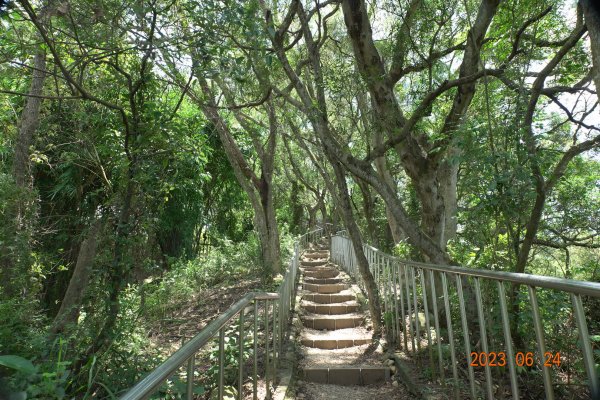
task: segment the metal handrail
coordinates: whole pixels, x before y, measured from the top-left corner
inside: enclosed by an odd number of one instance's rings
[[[252,292],[245,295],[222,314],[210,323],[154,370],[122,396],[120,400],[132,400],[147,399],[153,394],[174,374],[187,363],[187,374],[186,399],[192,400],[194,387],[194,365],[196,353],[211,341],[219,333],[219,362],[218,385],[218,399],[223,399],[224,389],[224,337],[226,327],[239,315],[239,351],[238,398],[243,399],[242,389],[244,378],[243,364],[244,334],[244,326],[245,310],[253,303],[254,309],[253,334],[254,338],[253,391],[253,398],[257,400],[257,378],[258,374],[257,365],[258,346],[257,341],[258,319],[258,301],[264,301],[264,320],[265,338],[264,342],[266,394],[270,399],[269,381],[270,361],[274,362],[270,376],[275,382],[277,366],[281,354],[282,344],[288,336],[290,326],[289,321],[294,305],[300,253],[309,243],[314,242],[321,238],[325,231],[323,228],[318,228],[299,237],[294,244],[294,251],[280,287],[276,293]],[[271,335],[269,335],[269,326],[271,322]],[[271,341],[273,348],[269,349]],[[274,303],[271,308],[269,302]]]
[[[257,300],[274,300],[279,298],[279,294],[273,293],[251,292],[243,297],[222,314],[210,323],[198,334],[185,344],[156,369],[136,385],[120,399],[127,400],[139,399],[141,394],[147,395],[154,392],[187,361],[192,357],[238,314],[251,303]]]
[[[445,383],[445,356],[442,351],[442,342],[450,344],[452,374],[454,382],[455,397],[460,399],[455,341],[450,304],[451,300],[448,282],[453,277],[459,304],[462,333],[462,343],[466,356],[471,398],[477,398],[473,366],[470,362],[472,344],[470,339],[465,290],[463,279],[470,279],[472,283],[469,288],[473,290],[479,329],[481,352],[489,355],[488,338],[481,286],[481,279],[495,281],[500,309],[502,329],[511,386],[511,392],[514,399],[519,399],[519,389],[515,365],[515,350],[511,334],[506,295],[504,283],[509,283],[517,287],[522,285],[527,287],[537,344],[537,352],[543,362],[546,353],[545,338],[536,292],[540,288],[563,292],[570,294],[581,347],[581,355],[587,377],[590,394],[593,399],[600,399],[600,388],[582,300],[582,296],[600,297],[600,283],[589,282],[527,274],[465,268],[456,266],[428,264],[406,260],[389,255],[369,245],[362,246],[383,301],[384,325],[389,337],[403,344],[406,352],[414,355],[421,350],[421,329],[418,321],[420,310],[424,311],[425,326],[431,371],[436,374],[433,350],[435,340],[437,349],[437,366],[441,382]],[[331,259],[356,278],[360,287],[364,290],[364,283],[357,269],[357,261],[351,240],[340,232],[331,238]],[[544,383],[546,399],[555,399],[550,370],[545,366],[540,366]],[[486,398],[494,399],[491,369],[487,362],[484,366]],[[440,315],[445,313],[446,335],[440,329]],[[432,339],[431,328],[435,331],[435,339]],[[429,312],[432,307],[433,317]]]

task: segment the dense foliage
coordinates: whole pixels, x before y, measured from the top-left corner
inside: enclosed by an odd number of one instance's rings
[[[466,0],[449,1],[209,1],[18,0],[0,3],[0,389],[26,392],[29,398],[104,397],[120,394],[165,355],[149,337],[159,323],[208,288],[224,286],[246,279],[268,288],[284,268],[291,236],[328,221],[348,230],[358,250],[362,241],[417,260],[600,282],[600,123],[597,88],[600,82],[600,17],[589,2]],[[528,302],[513,291],[514,336],[531,341],[527,320],[517,318]],[[564,311],[557,299],[542,297],[548,330],[557,329],[551,317]],[[600,335],[597,303],[586,301],[592,334]],[[377,327],[380,314],[377,291],[368,285],[369,305]],[[364,279],[370,276],[359,256]]]

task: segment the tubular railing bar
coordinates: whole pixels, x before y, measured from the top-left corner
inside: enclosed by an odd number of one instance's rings
[[[540,358],[543,358],[546,351],[544,335],[544,332],[538,305],[536,292],[536,288],[532,286],[528,286],[529,295],[533,318],[534,326]],[[554,394],[552,385],[552,381],[549,368],[541,367],[546,397],[547,400],[554,400]]]
[[[411,305],[411,295],[409,286],[408,273],[406,266],[402,265],[402,267],[404,274],[404,279],[406,291],[407,306],[408,312],[408,329],[411,342],[411,350],[414,356],[416,354],[416,349],[415,336],[413,330],[413,325],[410,319],[412,314]],[[415,309],[415,314],[417,312]],[[406,321],[403,322],[406,324]]]
[[[253,346],[254,344],[253,353],[253,378],[254,376],[253,383],[253,400],[257,400],[258,387],[257,389],[258,382],[256,378],[258,374],[258,343],[257,339],[258,323],[258,303],[256,300],[254,303],[254,311],[253,316],[254,320],[253,329]]]
[[[158,388],[199,350],[205,345],[228,323],[247,305],[256,300],[274,300],[279,298],[278,294],[258,292],[250,292],[239,300],[225,312],[210,323],[197,335],[190,340],[172,355],[162,364],[126,393],[121,399],[126,400],[145,398],[155,392]]]
[[[470,362],[469,363],[471,351],[469,330],[466,311],[462,283],[460,275],[455,275],[457,291],[459,300],[460,311],[463,335],[464,339],[463,340],[464,345],[466,354],[465,357],[467,361],[470,390],[470,393],[473,400],[477,399],[476,393],[474,372],[473,367]]]
[[[243,307],[240,311],[239,316],[239,359],[238,361],[239,365],[238,388],[238,396],[240,400],[241,400],[242,396],[243,380],[244,377],[243,372],[244,362],[243,358],[244,352],[244,334],[245,336],[244,328],[244,324],[245,310]]]
[[[384,255],[392,260],[396,260],[407,265],[442,272],[447,272],[455,274],[491,279],[498,281],[502,281],[549,289],[559,290],[581,295],[600,297],[600,283],[536,275],[521,273],[474,269],[456,266],[431,264],[407,260],[387,254],[369,245],[362,245],[371,250]]]
[[[477,311],[480,331],[480,335],[481,347],[483,351],[486,355],[489,354],[488,342],[487,339],[486,325],[484,314],[483,303],[481,294],[481,290],[479,278],[474,278],[474,282],[476,299]],[[484,367],[485,376],[486,382],[486,392],[488,399],[493,400],[494,396],[493,394],[492,379],[491,371],[490,367],[488,363]]]
[[[455,266],[445,266],[429,264],[403,260],[402,262],[415,267],[426,268],[430,270],[448,272],[455,274],[489,279],[542,288],[563,291],[570,293],[595,297],[600,297],[600,283],[574,280],[521,273],[506,272],[500,271],[481,270]]]
[[[224,391],[223,393],[224,387],[224,347],[225,327],[222,327],[219,331],[219,366],[218,389],[218,398],[223,400]]]
[[[191,400],[193,399],[193,395],[194,373],[194,366],[195,356],[191,356],[188,361],[187,370],[186,394],[186,400]]]
[[[587,373],[590,378],[590,392],[592,400],[600,398],[600,383],[597,378],[595,380],[595,366],[594,357],[589,338],[589,334],[585,318],[585,314],[580,295],[573,295],[571,297],[575,313],[576,321],[582,344],[582,350],[584,357],[584,363]]]
[[[443,291],[444,302],[444,306],[446,317],[448,333],[448,341],[450,345],[451,351],[451,360],[453,373],[454,385],[454,390],[455,398],[458,399],[459,395],[458,387],[459,383],[458,372],[455,348],[454,336],[452,322],[452,318],[449,300],[449,294],[447,280],[447,275],[445,272],[441,272],[442,287]]]
[[[438,356],[438,361],[440,372],[440,378],[441,384],[445,386],[445,372],[443,366],[443,359],[440,330],[439,317],[437,302],[437,295],[435,286],[434,273],[433,271],[423,271],[429,273],[429,278],[430,284],[432,291],[432,299],[434,315],[434,323],[436,336],[436,340]]]
[[[444,305],[446,313],[449,341],[452,358],[453,377],[455,381],[455,395],[458,399],[458,377],[446,274],[452,274],[456,279],[456,293],[459,300],[464,347],[469,361],[470,351],[468,324],[466,324],[466,310],[463,289],[463,279],[470,278],[474,280],[477,311],[483,353],[488,353],[487,332],[479,278],[489,279],[497,283],[505,346],[510,360],[514,360],[514,349],[511,336],[504,282],[510,283],[516,286],[525,285],[528,289],[538,350],[541,358],[545,357],[545,339],[543,326],[535,289],[549,289],[570,293],[578,331],[581,350],[591,396],[600,399],[600,382],[597,377],[585,314],[581,299],[582,295],[600,297],[600,283],[589,282],[519,273],[470,269],[462,267],[430,264],[404,260],[387,254],[371,246],[365,244],[363,248],[370,264],[370,268],[378,286],[383,291],[388,290],[390,282],[395,287],[394,274],[386,274],[385,267],[381,275],[378,265],[384,260],[386,266],[393,265],[398,272],[400,288],[400,298],[395,291],[393,300],[384,306],[386,310],[393,310],[398,300],[403,303],[402,288],[402,278],[406,286],[406,306],[409,318],[413,315],[417,317],[406,326],[406,321],[403,316],[404,330],[403,336],[410,335],[412,353],[415,353],[415,338],[413,327],[416,331],[417,346],[420,350],[420,339],[418,315],[417,286],[415,279],[415,270],[423,273],[420,277],[426,320],[428,316],[426,278],[426,271],[430,273],[432,288],[432,299],[436,299],[434,279],[435,273],[441,273]],[[337,248],[341,245],[348,248],[351,240],[339,234],[332,238],[332,254],[344,261],[340,265],[348,271],[353,270],[354,254]],[[553,400],[554,396],[551,376],[549,368],[543,366],[541,370],[546,398]],[[518,399],[519,393],[515,367],[512,362],[508,362],[512,397]],[[493,397],[493,385],[489,365],[484,365],[487,397]],[[475,398],[474,372],[471,364],[467,360],[471,396]],[[440,368],[443,375],[443,358],[439,357]],[[435,318],[437,302],[433,304]],[[411,299],[414,307],[414,314],[411,308]],[[408,352],[409,348],[405,343],[404,349]],[[395,328],[386,326],[387,331]],[[357,278],[359,285],[364,282]],[[338,238],[346,239],[341,243]],[[401,313],[405,310],[402,303]],[[436,326],[436,335],[440,332]],[[408,286],[412,280],[412,288]],[[427,341],[431,348],[431,340]],[[381,279],[388,279],[387,283]]]
[[[425,277],[426,270],[420,269],[422,270],[417,270],[421,279],[422,294],[424,310],[426,325],[428,348],[430,364],[433,366],[433,350],[431,334],[431,326],[429,316],[429,309],[427,295]],[[431,369],[434,380],[436,378],[436,374],[435,367]]]
[[[266,300],[264,304],[265,334],[265,349],[266,347],[265,354],[265,383],[266,399],[270,399],[271,397],[269,385],[269,369],[270,365],[269,356],[269,305]]]
[[[404,297],[403,293],[404,291],[402,286],[401,271],[399,264],[398,266],[397,273],[397,277],[400,296],[400,303],[402,328],[402,332],[404,348],[408,350],[408,344],[406,330],[406,319],[404,301]]]
[[[272,340],[273,358],[273,364],[277,365],[277,359],[281,354],[282,339],[289,331],[289,325],[290,309],[295,299],[295,292],[300,252],[309,241],[315,241],[325,232],[324,228],[317,228],[299,237],[294,244],[294,252],[287,271],[277,293],[251,292],[244,296],[204,328],[196,335],[123,395],[120,400],[131,400],[146,399],[156,392],[176,371],[187,363],[187,377],[185,398],[190,400],[193,396],[194,362],[196,353],[218,334],[219,346],[219,374],[217,386],[219,400],[223,397],[223,356],[224,335],[227,324],[231,323],[236,315],[239,315],[240,357],[238,384],[238,396],[241,396],[243,383],[243,373],[244,315],[247,308],[251,309],[251,302],[254,306],[254,326],[253,333],[254,339],[253,398],[257,399],[257,351],[258,301],[265,301],[265,354],[267,367],[265,373],[267,396],[270,396],[269,385],[269,372],[272,383],[276,383],[276,370],[269,371],[269,341]],[[272,339],[269,338],[269,318],[273,318],[272,335]],[[269,301],[274,302],[271,307]],[[270,308],[274,312],[269,314]]]
[[[505,344],[509,360],[514,360],[515,356],[511,332],[510,329],[510,322],[508,317],[508,313],[506,301],[506,295],[503,281],[497,281],[497,285],[500,304],[502,318],[502,322]],[[511,392],[514,399],[520,398],[519,393],[516,369],[514,363],[510,362],[509,365],[509,373],[511,384]]]
[[[412,286],[413,301],[415,321],[416,335],[416,339],[417,351],[420,352],[421,350],[421,342],[420,337],[421,339],[419,313],[417,295],[415,273],[415,269],[411,268],[410,271]],[[416,359],[419,361],[419,358]]]

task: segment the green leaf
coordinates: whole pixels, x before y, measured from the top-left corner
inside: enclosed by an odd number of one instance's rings
[[[4,366],[11,369],[31,375],[37,373],[37,368],[33,365],[31,361],[22,357],[14,355],[7,355],[3,356],[0,356],[0,365]]]

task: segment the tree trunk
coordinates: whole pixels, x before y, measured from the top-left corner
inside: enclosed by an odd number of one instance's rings
[[[36,217],[31,211],[35,206],[32,189],[33,183],[31,172],[30,149],[34,139],[34,135],[39,126],[42,100],[43,88],[46,75],[46,55],[44,50],[40,49],[35,52],[33,60],[33,72],[30,86],[20,118],[14,150],[14,158],[12,168],[12,173],[16,186],[23,192],[14,203],[14,215],[10,215],[14,220],[14,230],[11,234],[16,242],[12,245],[15,250],[10,250],[2,247],[11,245],[7,243],[0,248],[0,265],[2,269],[0,276],[4,295],[10,298],[17,295],[21,286],[26,286],[21,283],[17,283],[15,278],[23,276],[30,263],[29,257],[33,231]]]
[[[199,105],[206,118],[213,124],[223,146],[224,151],[238,182],[248,196],[254,211],[254,225],[258,232],[261,243],[261,250],[263,261],[264,277],[268,282],[276,274],[281,272],[279,237],[273,198],[272,180],[276,139],[276,123],[273,109],[269,108],[269,124],[270,128],[267,149],[263,149],[261,144],[253,140],[256,152],[261,160],[261,174],[259,178],[246,160],[228,126],[218,112],[213,95],[207,81],[199,75],[202,90],[208,101]],[[236,113],[236,117],[242,126],[246,126],[243,119]],[[222,85],[222,89],[228,98],[227,88]]]
[[[379,248],[379,242],[377,232],[378,231],[377,226],[374,220],[375,204],[370,188],[366,183],[361,181],[356,181],[359,187],[363,198],[363,209],[368,231],[369,232],[368,236],[373,246]]]
[[[316,227],[316,215],[318,210],[317,206],[313,206],[315,207],[309,207],[308,210],[309,217],[308,224],[308,230],[310,230],[314,228],[315,225]]]
[[[457,211],[458,207],[457,200],[457,189],[459,165],[458,161],[454,161],[451,159],[458,155],[458,150],[450,148],[448,157],[442,164],[440,172],[441,193],[444,203],[444,229],[442,241],[445,250],[448,241],[453,239],[456,237],[457,229]]]
[[[42,101],[43,88],[46,76],[46,55],[45,51],[40,49],[35,53],[33,61],[33,74],[30,87],[21,116],[17,139],[15,144],[15,148],[13,166],[13,176],[17,185],[24,188],[30,188],[32,184],[30,156],[30,146],[32,145],[35,132],[39,126],[40,118],[40,112]]]
[[[360,110],[361,120],[365,130],[368,133],[371,127],[375,127],[372,133],[373,148],[382,145],[383,139],[382,130],[378,123],[367,117],[369,115],[366,97],[367,97],[367,94],[363,92],[359,92],[356,96],[358,109]],[[406,239],[406,237],[398,224],[391,211],[389,205],[385,202],[385,210],[390,232],[392,236],[394,245],[397,244]],[[374,162],[377,172],[387,185],[394,190],[397,190],[397,187],[388,168],[385,156],[375,158]],[[372,108],[376,107],[374,103]]]
[[[346,181],[346,177],[341,166],[338,161],[331,157],[330,160],[334,169],[340,200],[339,208],[352,243],[357,260],[359,272],[364,283],[369,301],[369,309],[373,323],[374,336],[380,337],[382,333],[382,317],[379,292],[371,271],[370,272],[368,261],[363,251],[363,244],[360,232],[354,218]]]
[[[300,201],[299,202],[299,197],[302,192],[302,188],[296,180],[292,180],[292,186],[289,201],[292,215],[291,218],[291,224],[290,231],[296,234],[300,234],[302,230],[302,223],[304,215],[304,209]]]
[[[108,281],[108,291],[109,295],[106,304],[106,314],[104,323],[95,339],[86,354],[88,357],[106,348],[112,341],[111,337],[120,311],[120,305],[119,296],[122,289],[127,283],[129,279],[129,269],[127,265],[126,255],[128,238],[131,231],[131,222],[132,206],[135,189],[135,165],[130,165],[127,174],[128,178],[116,228],[114,249]]]
[[[474,81],[459,86],[450,111],[447,116],[441,131],[449,139],[438,144],[439,150],[429,155],[430,145],[417,128],[402,135],[403,140],[394,147],[417,192],[422,208],[421,228],[429,240],[414,240],[414,227],[407,226],[412,223],[401,210],[394,210],[390,212],[416,247],[433,262],[439,262],[433,259],[448,259],[447,254],[439,255],[431,245],[430,239],[443,254],[446,246],[446,222],[448,217],[452,223],[452,195],[446,200],[447,192],[452,186],[452,173],[443,178],[441,171],[444,159],[451,155],[453,133],[459,127],[475,93],[476,82]],[[394,78],[391,68],[389,75],[374,41],[367,6],[364,0],[356,1],[344,0],[342,4],[344,19],[352,45],[358,69],[370,93],[375,117],[376,129],[386,133],[390,139],[406,126],[411,126],[405,118],[396,98],[394,87],[400,75]],[[498,7],[499,0],[484,0],[480,4],[476,18],[467,35],[467,41],[459,76],[464,77],[472,75],[480,69],[480,52],[484,37]],[[384,189],[392,196],[385,195],[376,188],[391,209],[400,207],[394,187]],[[394,63],[401,71],[402,61],[405,57],[406,46],[399,39],[397,54],[394,54]],[[399,35],[401,39],[409,33],[412,13],[408,12]],[[414,11],[420,6],[418,2],[414,2]],[[451,209],[446,214],[445,205],[449,205]],[[448,182],[447,188],[443,187],[444,180]]]
[[[600,5],[592,0],[580,0],[586,24],[590,39],[590,44],[592,56],[592,68],[593,80],[596,88],[597,96],[600,96]]]
[[[276,219],[276,213],[274,205],[271,179],[263,179],[263,184],[261,188],[261,204],[263,212],[258,214],[260,218],[264,218],[264,225],[266,229],[266,241],[264,245],[264,249],[265,253],[263,254],[265,266],[265,270],[267,280],[271,279],[274,275],[281,272],[280,263],[280,242]]]
[[[51,329],[51,333],[56,334],[63,332],[68,325],[76,323],[79,315],[79,308],[85,293],[90,276],[92,272],[93,260],[96,254],[97,242],[97,238],[101,225],[100,219],[96,219],[90,228],[86,238],[82,242],[79,251],[76,264],[67,289],[61,304],[59,311],[54,320]]]

